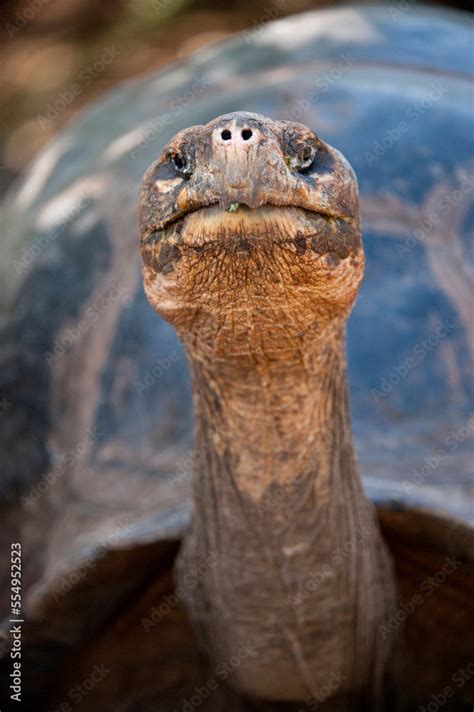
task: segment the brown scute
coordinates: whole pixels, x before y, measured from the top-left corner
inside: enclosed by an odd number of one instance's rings
[[[307,247],[306,238],[305,236],[298,232],[295,242],[297,254],[302,255],[305,253]]]
[[[325,254],[325,261],[327,265],[331,267],[335,267],[339,264],[340,260],[340,259],[337,253],[333,251],[330,251]]]
[[[245,237],[238,237],[235,242],[235,252],[247,253],[248,254],[252,252],[253,248],[252,242]]]
[[[334,252],[340,259],[344,259],[355,252],[359,248],[361,243],[359,231],[355,226],[343,219],[327,219],[320,217],[311,219],[315,229],[315,233],[311,240],[311,246],[314,252],[318,254],[324,254],[327,252]]]
[[[147,267],[152,267],[155,260],[155,245],[147,243],[147,244],[142,246],[142,250],[141,251],[143,264]]]
[[[175,264],[181,257],[181,250],[175,245],[164,242],[159,251],[155,261],[155,268],[158,273],[168,274],[175,269]]]

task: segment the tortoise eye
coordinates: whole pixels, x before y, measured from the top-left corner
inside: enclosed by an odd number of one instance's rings
[[[291,148],[291,153],[288,158],[288,165],[294,170],[303,172],[310,167],[314,160],[317,150],[317,146],[313,143],[306,142],[304,143],[294,144]]]
[[[306,168],[310,166],[313,161],[317,151],[316,147],[308,144],[303,147],[301,154],[301,160],[302,168]]]
[[[184,154],[179,152],[175,153],[171,153],[169,157],[177,173],[184,176],[188,176],[192,173],[192,169],[190,163]]]

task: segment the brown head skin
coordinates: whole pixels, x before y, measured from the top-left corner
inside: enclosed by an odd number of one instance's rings
[[[140,197],[144,286],[152,307],[175,327],[188,353],[194,388],[197,455],[194,521],[182,550],[178,568],[189,611],[215,664],[235,660],[228,681],[248,696],[272,700],[320,699],[324,694],[366,705],[376,695],[389,650],[378,630],[393,606],[392,572],[371,506],[365,497],[355,463],[346,384],[345,325],[363,278],[364,256],[360,235],[357,183],[353,171],[342,155],[304,126],[239,111],[178,133],[145,175]],[[186,572],[202,563],[204,571],[197,585],[186,585]]]

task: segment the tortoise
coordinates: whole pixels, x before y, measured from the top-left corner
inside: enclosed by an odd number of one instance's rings
[[[1,371],[2,493],[3,542],[22,544],[22,701],[25,710],[144,710],[361,709],[471,709],[473,652],[467,631],[472,629],[473,548],[471,463],[469,232],[472,227],[469,92],[470,33],[464,14],[420,9],[381,8],[369,7],[316,11],[255,29],[119,90],[82,115],[47,148],[8,197],[3,210]],[[303,494],[308,470],[290,482],[302,453],[309,395],[291,353],[292,338],[282,301],[253,355],[285,348],[274,397],[301,391],[280,438],[265,442],[255,423],[266,415],[265,402],[229,378],[243,410],[236,409],[242,458],[239,503],[242,519],[228,517],[227,505],[209,511],[195,506],[194,532],[200,523],[226,543],[227,560],[211,549],[193,553],[199,535],[187,536],[174,579],[176,554],[192,519],[192,474],[216,466],[220,476],[233,458],[220,450],[223,428],[203,434],[203,408],[218,422],[222,400],[199,396],[197,383],[212,383],[202,358],[196,362],[189,320],[178,324],[169,304],[159,303],[153,284],[158,277],[172,284],[186,264],[177,227],[202,215],[190,170],[201,170],[212,130],[224,151],[238,139],[235,156],[257,150],[275,164],[252,181],[257,192],[272,190],[274,175],[285,176],[285,206],[264,208],[227,181],[208,201],[217,226],[238,224],[268,210],[265,224],[306,222],[284,249],[293,273],[312,259],[326,281],[352,264],[351,289],[340,295],[338,326],[324,345],[337,344],[341,374],[343,325],[354,301],[363,267],[354,174],[334,144],[351,163],[359,182],[366,273],[347,327],[350,400],[358,468],[378,519],[359,488],[348,427],[324,436],[321,422],[315,430],[315,464],[328,450],[350,461],[357,507],[342,496],[337,502],[367,523],[360,536],[347,537],[348,518],[336,528],[319,527],[325,567],[315,549],[311,570],[301,572],[303,523],[311,514]],[[142,289],[135,196],[145,168],[163,154],[147,175],[140,201],[145,284],[151,303],[177,327],[189,353],[196,397],[197,436],[204,444],[194,455],[192,389],[185,354],[172,325],[154,313]],[[284,574],[295,584],[285,598],[261,557],[281,544],[287,531]],[[235,265],[256,264],[255,234],[245,239],[229,238],[223,260]],[[299,216],[293,193],[320,200],[323,168],[327,166],[327,204]],[[338,592],[321,621],[310,605],[336,574]],[[351,627],[355,612],[338,607],[351,598],[358,580],[365,631]],[[12,673],[10,614],[4,625],[2,675]],[[320,332],[324,309],[306,323],[297,338],[309,343]],[[249,479],[258,451],[278,464]],[[263,548],[248,524],[258,520],[269,525]],[[234,323],[235,348],[250,336],[244,319]],[[356,660],[349,646],[331,647],[338,635],[366,650]],[[209,265],[210,246],[193,244],[194,260]],[[264,283],[274,296],[291,285],[270,271],[276,282]],[[181,200],[179,217],[166,194],[189,187]],[[343,382],[336,403],[347,427],[348,415]],[[241,566],[254,554],[262,578]],[[268,639],[269,611],[283,626]],[[167,205],[176,221],[165,227],[159,221]],[[8,611],[10,564],[2,571]],[[205,139],[181,142],[205,125]],[[234,277],[242,308],[242,271]],[[225,350],[230,331],[220,331],[219,346]],[[1,703],[7,710],[11,692],[6,686]],[[279,594],[265,598],[270,581]],[[300,512],[289,521],[299,495]],[[266,230],[258,245],[271,245]]]

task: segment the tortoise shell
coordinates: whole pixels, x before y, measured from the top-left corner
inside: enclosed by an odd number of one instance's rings
[[[169,68],[114,91],[76,119],[40,156],[8,196],[2,214],[0,394],[2,449],[4,540],[23,543],[24,655],[30,670],[24,696],[59,704],[75,680],[87,678],[91,657],[111,665],[115,674],[96,687],[78,709],[171,710],[206,674],[179,605],[170,605],[172,560],[191,513],[190,480],[193,468],[191,390],[183,351],[172,328],[157,318],[146,301],[141,284],[136,211],[136,193],[143,172],[177,130],[238,109],[306,123],[345,154],[358,174],[367,265],[364,284],[348,328],[349,371],[353,419],[360,469],[396,562],[400,602],[390,635],[403,632],[393,709],[413,709],[450,684],[454,691],[445,706],[470,704],[468,684],[457,685],[453,676],[471,674],[472,647],[462,632],[472,626],[469,608],[462,610],[472,589],[474,555],[472,455],[472,248],[469,239],[473,226],[472,35],[463,14],[424,9],[371,7],[317,11],[255,28]],[[51,682],[65,660],[63,683]],[[126,680],[126,690],[112,685],[112,678]],[[168,604],[168,614],[153,614]]]

